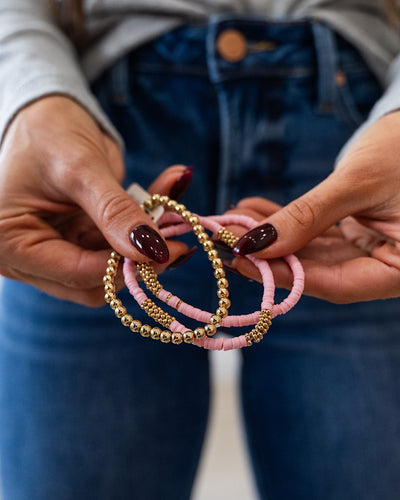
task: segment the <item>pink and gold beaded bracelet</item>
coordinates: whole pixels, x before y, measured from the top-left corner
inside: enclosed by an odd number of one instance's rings
[[[220,304],[215,313],[203,311],[188,304],[164,289],[150,263],[135,263],[128,259],[124,260],[123,270],[125,282],[130,292],[138,304],[149,316],[164,328],[154,327],[133,319],[116,295],[114,281],[121,258],[117,252],[112,251],[104,279],[105,299],[123,324],[144,337],[148,337],[166,343],[171,342],[175,344],[188,343],[212,350],[229,350],[249,346],[260,341],[268,330],[273,317],[288,312],[298,301],[304,289],[304,274],[301,264],[293,254],[284,258],[293,273],[293,287],[286,299],[279,304],[274,304],[275,285],[273,275],[268,262],[251,256],[246,256],[260,271],[264,288],[260,311],[245,315],[227,315],[230,304],[227,281],[221,260],[205,229],[212,231],[220,240],[232,247],[236,244],[238,238],[221,224],[235,224],[250,229],[258,224],[252,218],[242,215],[229,215],[202,217],[193,214],[183,205],[168,197],[156,194],[143,201],[142,208],[149,213],[162,207],[167,211],[162,217],[161,222],[168,225],[160,230],[165,238],[181,235],[192,230],[210,260],[217,283],[217,294]],[[136,271],[140,274],[148,290],[159,299],[186,316],[204,323],[204,327],[199,327],[192,331],[158,306],[148,297],[137,282]],[[212,338],[218,327],[246,326],[256,324],[250,332],[234,338]]]

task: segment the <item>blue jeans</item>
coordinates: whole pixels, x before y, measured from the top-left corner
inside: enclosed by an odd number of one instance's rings
[[[348,43],[317,22],[269,23],[253,18],[216,17],[204,25],[193,25],[175,30],[121,58],[93,85],[93,90],[126,141],[127,184],[135,180],[146,187],[167,165],[181,163],[194,166],[194,180],[183,202],[200,214],[220,213],[245,196],[264,196],[284,205],[317,184],[331,172],[338,151],[365,117],[382,90],[358,53]],[[139,336],[122,327],[108,306],[94,310],[58,300],[23,284],[5,280],[1,298],[0,325],[0,453],[3,500],[147,500],[188,499],[200,454],[208,416],[209,380],[207,352],[192,346],[165,345]],[[400,489],[400,315],[399,299],[338,306],[305,296],[292,312],[274,321],[268,336],[260,344],[242,350],[242,406],[250,451],[261,499],[277,500],[397,500]],[[166,288],[208,311],[216,308],[215,285],[207,260],[200,251],[189,263],[160,277]],[[259,308],[261,285],[230,275],[232,312],[241,313]],[[219,34],[230,27],[244,33],[249,49],[246,57],[235,63],[224,60],[214,44]],[[141,319],[126,292],[121,293],[124,302]],[[334,78],[340,70],[347,78]],[[287,293],[280,291],[277,300]]]

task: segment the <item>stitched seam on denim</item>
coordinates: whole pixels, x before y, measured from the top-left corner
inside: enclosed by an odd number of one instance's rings
[[[337,108],[338,116],[341,116],[343,120],[351,126],[349,127],[359,126],[363,122],[363,118],[356,108],[351,97],[348,87],[344,86],[339,88],[337,94]]]
[[[291,78],[299,79],[309,77],[315,74],[316,70],[308,69],[304,68],[304,70],[300,68],[297,70],[285,69],[283,68],[279,71],[276,70],[270,71],[263,69],[258,70],[251,68],[247,70],[223,72],[218,78],[218,82],[228,81],[233,79],[238,80],[246,78]]]
[[[250,68],[230,69],[220,71],[216,79],[219,82],[234,78],[236,79],[250,77],[275,77],[302,78],[311,76],[316,73],[316,69],[304,67],[271,68],[271,70],[264,68]],[[198,71],[192,71],[196,68],[181,67],[181,68],[175,66],[174,68],[166,67],[155,65],[138,65],[133,69],[136,73],[149,74],[164,74],[173,76],[175,73],[176,75],[199,76],[208,77],[208,73],[206,69],[198,68]]]
[[[196,76],[208,76],[208,69],[204,66],[205,67],[197,66],[192,66],[166,65],[154,63],[138,63],[131,67],[131,71],[141,73],[154,73],[173,74],[175,73],[179,75],[185,74]]]
[[[255,421],[251,403],[249,401],[246,406],[245,399],[248,397],[249,391],[246,386],[243,372],[244,368],[242,363],[241,373],[240,396],[242,415],[246,428],[246,435],[253,471],[259,492],[262,497],[271,500],[270,486],[271,480],[271,473],[269,469],[269,463],[267,469],[262,467],[260,464],[265,462],[260,455],[259,440],[257,437],[257,431],[254,430],[255,426],[250,425],[250,423]],[[249,415],[250,411],[252,414]]]

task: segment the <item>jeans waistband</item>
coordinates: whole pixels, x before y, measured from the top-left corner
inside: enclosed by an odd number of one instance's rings
[[[114,91],[123,100],[128,100],[131,87],[130,76],[135,71],[154,73],[181,73],[208,77],[213,84],[223,84],[232,80],[257,77],[266,78],[302,78],[312,76],[317,77],[318,106],[321,112],[328,112],[333,109],[338,61],[347,52],[354,51],[348,43],[332,31],[327,25],[311,20],[288,22],[272,22],[256,17],[213,16],[207,23],[184,25],[133,51],[127,56],[123,57],[115,64],[111,74]],[[244,49],[243,53],[233,61],[221,51],[221,37],[229,32],[236,34],[236,44],[242,45],[239,50]],[[345,56],[340,67],[346,64]],[[352,64],[352,60],[348,58],[347,64]]]

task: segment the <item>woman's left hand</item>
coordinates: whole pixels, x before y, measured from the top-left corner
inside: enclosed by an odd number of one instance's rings
[[[262,216],[259,227],[247,233],[235,246],[234,253],[241,256],[249,254],[270,260],[295,252],[301,257],[306,270],[306,293],[337,303],[345,303],[387,298],[400,296],[400,111],[395,111],[374,122],[356,139],[341,159],[336,169],[321,183],[283,208],[269,205],[260,200],[254,204],[252,200],[239,203],[239,209],[254,211]],[[281,272],[281,283],[288,285],[288,280],[284,280]]]
[[[296,253],[303,266],[305,273],[305,294],[336,303],[346,303],[384,298],[400,294],[400,244],[360,225],[352,217],[348,217],[338,226],[334,226],[312,240]],[[242,200],[237,207],[226,213],[247,215],[259,222],[279,211],[282,207],[266,199],[255,197]],[[283,259],[269,259],[277,287],[292,288],[293,277],[289,268]],[[253,280],[261,281],[261,277],[257,268],[246,257],[237,257],[228,264],[241,274]],[[227,226],[226,228],[240,236],[247,232],[243,227],[235,226]],[[388,289],[388,283],[393,285]]]

